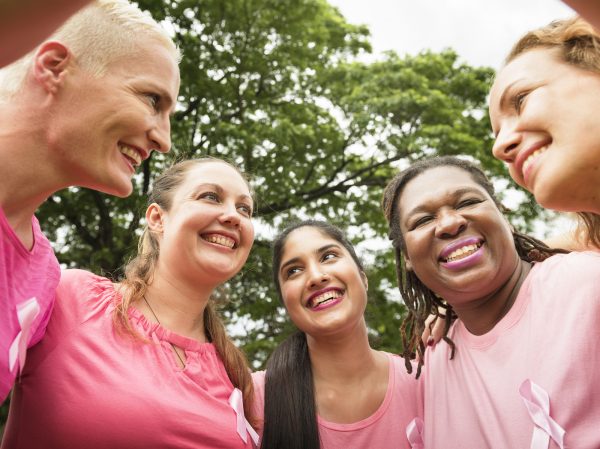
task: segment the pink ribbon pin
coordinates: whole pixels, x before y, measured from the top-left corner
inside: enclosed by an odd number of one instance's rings
[[[17,305],[17,317],[21,329],[9,347],[9,371],[13,372],[18,359],[19,364],[18,368],[19,374],[23,370],[26,358],[27,347],[31,325],[41,310],[37,299],[34,297],[26,301]]]
[[[423,428],[423,421],[420,417],[416,417],[407,425],[406,430],[406,435],[412,449],[424,449],[424,443],[422,438]]]
[[[229,403],[237,415],[237,431],[244,443],[248,442],[248,433],[257,447],[258,445],[259,436],[245,418],[243,403],[243,396],[241,392],[238,388],[234,388],[229,398]]]
[[[535,424],[530,449],[547,449],[550,442],[550,438],[562,449],[564,449],[564,439],[566,432],[550,415],[550,401],[549,396],[545,390],[527,378],[521,385],[519,389],[520,395],[524,402],[526,409]]]

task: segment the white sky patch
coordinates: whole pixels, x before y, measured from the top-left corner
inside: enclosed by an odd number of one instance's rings
[[[523,34],[533,28],[547,24],[552,20],[569,17],[574,14],[571,9],[558,0],[369,0],[329,0],[330,4],[336,6],[350,23],[367,25],[371,32],[371,41],[376,58],[386,50],[394,50],[400,54],[416,54],[425,49],[440,51],[445,48],[452,48],[469,64],[477,66],[490,66],[497,69],[515,41]]]

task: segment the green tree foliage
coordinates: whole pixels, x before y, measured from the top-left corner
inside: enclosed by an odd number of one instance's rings
[[[258,203],[257,222],[260,229],[274,230],[293,217],[318,216],[349,227],[356,244],[366,238],[385,238],[386,231],[379,205],[383,187],[398,169],[411,161],[433,154],[467,154],[481,160],[484,167],[494,176],[505,176],[502,166],[490,156],[491,140],[485,102],[493,71],[464,64],[452,50],[402,57],[390,52],[375,62],[359,62],[370,50],[368,29],[347,23],[337,10],[323,0],[141,0],[140,4],[160,20],[170,23],[183,54],[181,65],[182,82],[178,110],[172,122],[175,157],[184,158],[209,155],[229,159],[250,175]],[[57,246],[61,263],[116,275],[135,248],[140,220],[151,179],[172,159],[156,154],[137,177],[134,195],[124,201],[79,188],[53,195],[40,211],[40,221]],[[261,365],[274,345],[291,327],[271,285],[268,232],[260,232],[249,261],[242,273],[222,289],[230,300],[223,313],[240,330],[239,341],[257,367]],[[369,323],[374,345],[392,351],[400,351],[397,331],[404,309],[397,292],[391,250],[363,250],[369,264],[370,290]],[[532,213],[523,219],[528,224]]]

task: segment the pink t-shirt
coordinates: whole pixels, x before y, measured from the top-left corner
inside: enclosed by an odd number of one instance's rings
[[[550,433],[560,441],[560,428],[564,429],[564,449],[599,449],[600,442],[600,253],[572,253],[567,255],[556,255],[534,266],[522,286],[514,305],[505,317],[487,334],[479,336],[470,334],[459,320],[448,334],[456,345],[455,359],[449,360],[449,346],[442,342],[426,353],[424,374],[425,416],[425,448],[430,449],[527,449],[531,447],[558,448],[557,442],[551,437],[549,445],[532,446],[533,433],[538,439],[550,437],[539,426],[534,430],[533,416],[539,416],[543,425],[555,430]],[[523,395],[519,388],[528,386],[527,380],[533,382],[539,389],[533,401],[530,386]],[[523,397],[527,399],[530,407],[538,412],[530,414]],[[544,394],[549,395],[549,407],[544,406]]]
[[[417,389],[417,382],[414,377],[406,372],[403,359],[397,356],[387,354],[389,358],[389,375],[387,392],[381,405],[374,414],[358,422],[347,424],[339,424],[327,421],[318,416],[318,429],[321,441],[321,449],[361,449],[365,448],[382,449],[411,449],[406,434],[406,428],[415,417],[422,417],[422,407]],[[263,420],[264,406],[264,395],[265,371],[253,373],[256,398],[255,404],[259,418]]]
[[[60,278],[60,268],[49,242],[42,232],[36,218],[32,216],[32,226],[34,241],[33,249],[29,250],[23,245],[9,224],[1,207],[0,210],[0,403],[6,398],[20,369],[27,348],[37,343],[43,336],[51,312],[55,294],[55,290]]]
[[[45,338],[30,351],[24,372],[15,387],[8,421],[1,447],[27,449],[105,448],[150,449],[186,448],[203,449],[249,449],[254,447],[250,436],[245,444],[236,429],[236,415],[228,400],[234,388],[212,343],[202,343],[173,333],[157,324],[149,322],[140,312],[132,308],[130,314],[134,328],[148,339],[146,343],[119,332],[115,327],[112,314],[116,301],[122,300],[110,281],[81,270],[66,270],[62,275],[54,311],[49,322]],[[169,341],[184,349],[186,354],[186,367],[181,369]]]

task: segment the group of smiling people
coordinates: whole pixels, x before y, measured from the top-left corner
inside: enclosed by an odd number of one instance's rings
[[[255,448],[272,449],[397,448],[590,449],[600,447],[600,326],[600,124],[594,109],[600,99],[600,35],[582,19],[563,20],[531,32],[518,41],[490,90],[490,116],[496,140],[493,155],[507,163],[512,179],[532,193],[543,207],[580,214],[580,228],[555,248],[517,231],[507,220],[489,179],[474,162],[458,157],[438,157],[417,161],[388,181],[381,207],[389,228],[390,258],[394,253],[399,290],[408,312],[400,333],[404,349],[402,357],[371,348],[364,313],[368,299],[367,271],[341,228],[313,219],[288,225],[273,241],[272,275],[279,297],[297,331],[275,349],[264,371],[251,373],[244,356],[229,338],[214,305],[213,291],[242,270],[254,242],[252,185],[235,165],[208,157],[176,163],[153,181],[138,251],[118,282],[81,270],[60,270],[33,212],[50,193],[74,184],[121,196],[131,193],[131,175],[152,150],[170,151],[169,124],[179,86],[177,49],[156,23],[123,0],[100,0],[81,10],[35,52],[0,72],[0,143],[6,163],[0,170],[6,184],[1,197],[0,397],[13,390],[2,448]],[[428,347],[421,338],[432,316],[443,324],[443,341]],[[26,164],[42,157],[46,162],[36,173]],[[111,37],[102,46],[96,45],[99,33]],[[80,55],[94,50],[98,61]],[[67,119],[74,105],[78,115]]]

